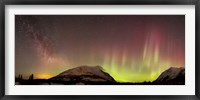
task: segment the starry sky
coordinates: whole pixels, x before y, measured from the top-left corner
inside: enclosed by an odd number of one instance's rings
[[[15,75],[23,74],[23,77],[27,78],[30,74],[34,74],[35,78],[49,78],[69,69],[84,65],[93,66],[100,66],[116,80],[122,82],[134,82],[153,81],[165,70],[172,66],[175,67],[185,67],[185,15],[15,15]]]

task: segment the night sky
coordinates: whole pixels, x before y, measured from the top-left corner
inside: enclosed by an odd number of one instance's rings
[[[23,74],[23,77],[27,77],[31,74],[35,74],[35,78],[48,78],[58,74],[68,69],[84,65],[93,66],[102,66],[106,72],[108,72],[112,77],[118,81],[127,82],[131,82],[154,81],[160,74],[160,73],[172,66],[175,67],[185,67],[185,15],[56,15],[15,15],[15,75]]]

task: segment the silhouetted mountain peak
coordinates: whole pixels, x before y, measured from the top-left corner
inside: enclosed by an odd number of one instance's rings
[[[100,66],[80,66],[75,68],[69,69],[61,73],[54,77],[50,78],[51,82],[53,80],[58,81],[73,82],[75,82],[71,84],[79,84],[79,83],[83,84],[93,82],[93,83],[96,82],[115,82],[115,81],[108,73],[104,72],[102,67]]]
[[[172,83],[176,83],[175,82],[181,83],[179,84],[185,83],[185,68],[183,67],[170,67],[170,68],[166,70],[162,73],[160,75],[154,82],[160,83],[165,82],[170,83],[168,84]]]

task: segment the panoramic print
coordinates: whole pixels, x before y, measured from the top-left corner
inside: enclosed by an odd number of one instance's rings
[[[185,15],[15,15],[15,77],[15,85],[185,85],[185,67],[190,67],[185,65]]]

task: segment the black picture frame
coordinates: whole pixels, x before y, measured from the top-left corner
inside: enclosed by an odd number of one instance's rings
[[[3,100],[28,100],[26,99],[35,100],[64,100],[68,99],[77,100],[87,100],[89,99],[94,100],[92,99],[104,100],[108,99],[115,100],[150,100],[148,99],[157,100],[161,100],[159,99],[168,100],[199,100],[200,98],[200,77],[200,69],[198,66],[200,65],[198,60],[199,58],[199,52],[200,34],[200,24],[200,0],[1,0],[0,3],[0,55],[1,58],[0,63],[0,92],[0,98]],[[155,95],[151,96],[147,95],[137,96],[124,96],[120,95],[116,96],[108,95],[110,96],[103,96],[97,95],[99,96],[93,96],[89,95],[85,96],[78,95],[74,96],[49,96],[45,95],[41,96],[31,95],[27,96],[23,95],[18,96],[16,95],[5,95],[5,5],[195,5],[195,53],[195,83],[195,95],[177,95],[173,96],[163,95]]]

